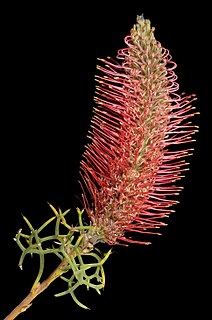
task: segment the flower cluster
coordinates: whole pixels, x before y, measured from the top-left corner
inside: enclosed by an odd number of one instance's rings
[[[118,51],[117,62],[110,57],[105,60],[100,58],[101,64],[98,68],[101,74],[96,76],[97,83],[95,99],[96,105],[89,134],[90,142],[86,147],[80,169],[84,206],[93,224],[103,236],[104,240],[109,244],[125,244],[130,242],[148,244],[150,242],[132,239],[128,233],[158,233],[157,229],[165,225],[164,218],[172,212],[171,206],[177,203],[176,197],[183,188],[176,182],[182,178],[182,173],[189,168],[184,158],[191,154],[190,142],[192,141],[192,134],[197,131],[197,127],[191,124],[190,119],[195,113],[194,108],[191,103],[196,99],[195,95],[186,96],[178,93],[177,77],[174,71],[176,65],[168,51],[155,39],[154,30],[149,21],[138,15],[137,23],[125,39],[126,47]]]

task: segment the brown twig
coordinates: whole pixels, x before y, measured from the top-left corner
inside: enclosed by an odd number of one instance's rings
[[[48,288],[50,284],[64,273],[67,265],[68,265],[68,263],[67,259],[63,259],[62,261],[54,271],[50,274],[48,278],[43,281],[42,283],[38,283],[35,287],[33,286],[30,292],[20,304],[14,309],[13,310],[4,320],[11,320],[15,319],[18,315],[27,310],[32,304],[31,302],[41,293],[46,289]]]

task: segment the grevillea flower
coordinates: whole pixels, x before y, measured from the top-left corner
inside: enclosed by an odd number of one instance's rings
[[[132,29],[130,35],[126,36],[125,41],[126,47],[118,51],[117,62],[110,58],[99,59],[103,65],[98,67],[102,74],[96,76],[97,81],[94,113],[89,137],[90,142],[86,147],[81,164],[80,173],[82,178],[83,200],[85,208],[93,224],[108,244],[125,244],[130,242],[146,244],[151,242],[135,240],[130,237],[134,232],[147,234],[156,233],[158,228],[165,225],[164,218],[174,211],[170,208],[178,202],[175,197],[183,188],[177,183],[182,177],[183,171],[188,170],[188,165],[185,161],[185,157],[189,156],[192,149],[188,146],[197,127],[191,124],[190,119],[195,113],[191,103],[196,99],[194,94],[187,96],[178,93],[177,77],[174,71],[176,67],[168,50],[162,47],[160,43],[155,39],[154,30],[149,21],[138,15],[137,22]]]

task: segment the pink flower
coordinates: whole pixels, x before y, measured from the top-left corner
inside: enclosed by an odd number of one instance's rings
[[[195,113],[190,103],[196,99],[194,95],[185,96],[178,93],[177,77],[174,71],[176,65],[172,60],[168,50],[162,47],[160,43],[154,38],[154,28],[151,28],[149,20],[144,20],[143,16],[138,16],[137,23],[133,28],[130,35],[125,38],[126,48],[119,50],[117,57],[119,63],[110,58],[100,60],[103,64],[97,68],[102,72],[96,78],[97,82],[95,99],[96,103],[89,137],[91,142],[86,147],[81,164],[80,172],[82,179],[83,199],[85,208],[93,224],[108,244],[122,244],[130,242],[145,244],[150,244],[146,240],[142,241],[133,240],[128,236],[134,232],[147,234],[156,233],[161,226],[165,226],[164,220],[172,211],[171,206],[177,203],[176,197],[183,188],[177,183],[182,177],[182,173],[189,168],[184,158],[190,155],[191,148],[187,145],[192,141],[192,134],[197,131],[197,127],[191,124],[190,119]]]

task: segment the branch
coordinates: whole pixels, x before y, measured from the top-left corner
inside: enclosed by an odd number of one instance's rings
[[[32,304],[31,302],[41,293],[46,289],[48,288],[51,283],[59,277],[65,272],[66,272],[66,267],[68,266],[68,262],[65,258],[58,266],[50,275],[48,275],[50,276],[41,283],[37,283],[37,285],[32,287],[31,291],[30,292],[26,297],[4,320],[11,320],[15,319],[18,315],[27,310]],[[76,253],[73,251],[72,255],[75,257]]]
[[[34,229],[32,225],[26,217],[23,217],[30,230],[30,235],[23,234],[20,228],[14,240],[22,251],[18,266],[22,269],[23,262],[27,254],[35,254],[39,255],[40,261],[39,270],[35,281],[29,293],[26,297],[4,320],[10,320],[14,319],[21,313],[26,311],[32,304],[31,302],[41,293],[48,288],[51,283],[59,277],[67,283],[68,289],[55,295],[57,298],[66,294],[70,294],[75,302],[82,308],[90,309],[80,302],[75,295],[75,291],[80,285],[84,285],[87,289],[91,288],[96,290],[100,295],[100,289],[104,288],[105,282],[105,277],[103,265],[111,253],[110,249],[106,254],[102,254],[101,251],[93,246],[102,239],[101,234],[92,226],[83,225],[82,216],[83,210],[77,209],[79,226],[73,227],[66,222],[65,216],[69,211],[68,209],[63,213],[59,208],[58,212],[53,206],[49,204],[55,216],[46,221],[38,230]],[[44,269],[45,255],[53,254],[60,258],[61,261],[57,268],[52,272],[46,280],[40,282]],[[44,230],[56,217],[56,222],[53,235],[40,237],[40,232]],[[61,225],[67,229],[68,233],[61,234],[60,229]],[[67,273],[71,273],[68,278],[62,277],[63,273]],[[52,242],[51,248],[46,247],[46,242]],[[89,257],[85,263],[83,256]],[[22,239],[28,245],[22,244]],[[88,271],[92,268],[92,272]]]

